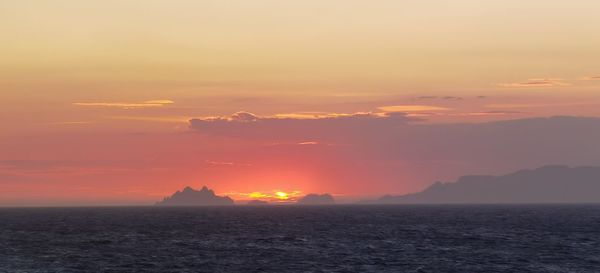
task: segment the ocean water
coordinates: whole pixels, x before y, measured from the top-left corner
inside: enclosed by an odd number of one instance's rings
[[[148,207],[102,208],[0,208],[0,272],[14,273],[21,272],[455,272],[459,273],[480,272],[600,272],[600,206],[569,205],[521,206],[396,206],[260,207],[168,208]]]

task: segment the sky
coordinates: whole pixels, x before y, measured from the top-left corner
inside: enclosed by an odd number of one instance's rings
[[[403,194],[418,191],[437,180],[450,181],[469,173],[495,174],[547,164],[600,164],[593,141],[597,124],[593,118],[600,116],[600,2],[590,0],[556,1],[395,0],[361,1],[357,0],[299,1],[259,0],[202,1],[182,0],[105,0],[73,1],[0,0],[0,206],[56,205],[150,204],[188,185],[197,188],[205,185],[239,200],[282,192],[293,194],[330,193],[340,200],[357,200],[389,194]],[[578,118],[548,118],[555,116],[569,116]]]

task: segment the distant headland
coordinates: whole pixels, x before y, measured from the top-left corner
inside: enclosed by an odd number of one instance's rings
[[[368,201],[364,203],[383,204],[443,204],[474,203],[478,204],[513,203],[600,203],[600,167],[581,167],[553,166],[545,166],[531,170],[521,170],[510,174],[499,176],[480,175],[464,176],[452,183],[437,182],[421,192],[399,196],[388,195],[376,200]]]

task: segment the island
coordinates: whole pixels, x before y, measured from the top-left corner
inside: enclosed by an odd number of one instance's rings
[[[156,203],[157,206],[224,206],[233,205],[234,201],[230,197],[226,196],[222,197],[215,194],[213,190],[210,189],[205,186],[200,190],[195,190],[188,186],[183,189],[182,191],[178,191],[169,197],[165,197],[163,200]]]
[[[296,204],[301,205],[330,205],[335,204],[335,201],[331,194],[309,194],[299,199]]]

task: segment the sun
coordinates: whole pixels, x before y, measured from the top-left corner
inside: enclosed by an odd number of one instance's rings
[[[286,200],[290,198],[289,197],[287,193],[280,191],[279,191],[275,192],[276,199],[277,198],[282,200]]]
[[[245,193],[237,193],[246,198],[256,200],[270,201],[275,202],[289,202],[294,201],[298,199],[302,192],[297,190],[293,191],[284,191],[277,189],[276,190],[266,191],[268,192],[260,191],[256,191]]]

